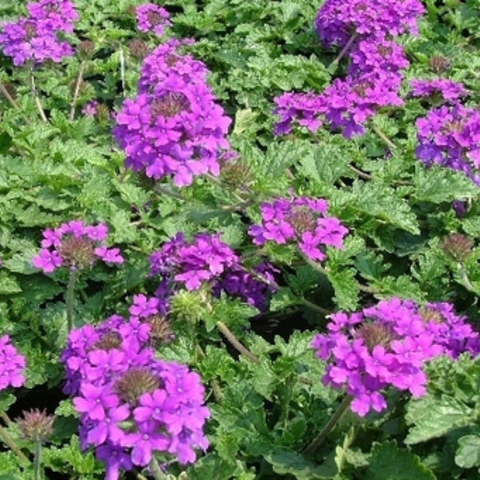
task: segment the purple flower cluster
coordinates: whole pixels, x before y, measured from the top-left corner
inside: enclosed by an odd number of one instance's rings
[[[43,233],[42,247],[38,255],[33,258],[32,262],[34,266],[40,269],[45,273],[52,273],[58,268],[66,266],[73,270],[79,270],[91,266],[99,259],[107,263],[114,263],[121,264],[124,260],[118,248],[108,248],[105,242],[108,236],[108,228],[105,224],[93,225],[85,225],[82,220],[75,220],[68,223],[64,223],[55,229],[46,229]]]
[[[218,177],[223,154],[230,148],[226,137],[231,120],[226,116],[222,107],[217,104],[214,95],[205,80],[206,67],[189,56],[181,55],[178,50],[179,42],[175,40],[160,46],[145,59],[139,86],[139,94],[133,99],[126,99],[121,110],[116,116],[117,125],[113,131],[116,141],[126,153],[126,166],[137,172],[143,172],[150,178],[159,180],[171,175],[176,186],[184,186],[192,184],[194,176],[209,173]]]
[[[290,134],[293,124],[298,124],[315,133],[325,121],[334,130],[340,130],[346,138],[363,134],[365,123],[384,107],[395,107],[402,106],[404,102],[399,96],[402,79],[402,70],[410,66],[403,49],[392,38],[408,30],[416,32],[416,19],[425,10],[418,0],[401,1],[397,0],[356,0],[347,4],[341,0],[327,0],[319,11],[317,19],[317,29],[322,40],[327,46],[338,45],[345,48],[341,55],[347,53],[350,59],[346,78],[336,78],[330,86],[321,93],[296,94],[286,93],[275,99],[276,107],[273,112],[281,118],[275,126],[275,135]]]
[[[136,13],[138,24],[138,29],[143,32],[149,32],[153,31],[157,36],[161,37],[165,31],[165,27],[171,26],[171,22],[169,20],[170,16],[167,10],[152,3],[148,3],[137,6]]]
[[[26,360],[24,356],[18,353],[17,349],[12,345],[9,335],[3,335],[0,339],[0,391],[5,390],[8,386],[19,387],[23,385],[25,381],[24,371],[26,366]]]
[[[417,135],[420,144],[416,149],[416,156],[429,167],[434,163],[462,172],[480,186],[480,176],[477,172],[480,167],[480,111],[457,104],[453,106],[444,106],[429,111],[427,116],[416,121]]]
[[[327,0],[319,10],[316,20],[316,29],[324,45],[329,48],[334,45],[342,47],[346,45],[350,39],[354,35],[360,38],[382,35],[398,36],[408,31],[414,34],[418,34],[417,18],[425,13],[425,8],[419,0],[352,0],[348,2],[341,0]]]
[[[155,350],[149,346],[151,326],[133,317],[128,322],[118,316],[113,316],[98,326],[87,325],[70,333],[67,346],[61,357],[67,372],[67,383],[64,390],[74,397],[73,402],[76,409],[81,415],[80,435],[82,448],[94,447],[98,458],[107,464],[106,479],[113,480],[120,478],[120,470],[130,470],[135,466],[145,467],[149,464],[155,452],[172,454],[183,464],[195,462],[196,458],[195,448],[206,450],[209,443],[203,432],[205,421],[210,415],[209,409],[204,406],[205,392],[200,376],[181,364],[155,359]]]
[[[453,103],[462,97],[468,94],[463,85],[462,84],[449,79],[443,79],[439,78],[437,79],[429,80],[413,79],[410,83],[412,89],[410,94],[414,97],[430,97],[435,100],[438,99],[448,102]]]
[[[348,231],[336,217],[327,216],[328,202],[322,199],[312,199],[304,197],[293,199],[282,199],[276,200],[272,203],[263,203],[261,207],[262,225],[252,225],[249,230],[249,234],[254,238],[254,244],[262,245],[269,241],[273,241],[279,244],[285,244],[290,241],[296,242],[303,253],[314,261],[322,261],[326,259],[325,246],[332,246],[339,249],[343,248],[343,240]]]
[[[6,55],[12,57],[14,65],[21,66],[28,62],[38,65],[48,60],[59,62],[65,57],[73,55],[74,51],[68,43],[57,38],[59,33],[73,33],[73,24],[79,18],[74,5],[70,0],[40,0],[39,2],[29,3],[27,7],[30,16],[21,18],[14,22],[4,22],[0,34],[0,47]]]
[[[318,358],[328,362],[326,372],[322,380],[324,384],[337,389],[343,389],[352,397],[351,410],[361,416],[365,416],[372,409],[378,412],[384,410],[387,406],[383,391],[390,386],[403,391],[409,391],[415,398],[426,394],[427,377],[424,370],[425,362],[441,355],[448,355],[454,358],[458,357],[461,353],[468,352],[474,356],[480,354],[480,338],[463,317],[456,315],[451,304],[445,303],[430,303],[422,308],[412,301],[393,298],[379,302],[376,306],[364,309],[360,312],[349,314],[341,312],[331,315],[331,321],[327,326],[328,333],[316,335],[311,345],[317,352]]]
[[[266,283],[258,280],[244,268],[239,256],[226,244],[220,240],[220,235],[206,234],[197,234],[192,242],[186,242],[182,233],[179,233],[171,240],[163,245],[161,249],[153,253],[150,257],[150,276],[160,276],[160,284],[155,295],[160,299],[168,299],[180,284],[188,290],[197,290],[204,285],[210,285],[214,295],[219,296],[222,291],[232,296],[237,297],[261,310],[265,308],[267,295],[271,289]],[[261,275],[268,281],[273,280],[275,269],[265,262],[252,270]]]

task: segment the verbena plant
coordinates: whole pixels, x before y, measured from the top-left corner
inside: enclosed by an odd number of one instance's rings
[[[160,5],[126,0],[43,0],[22,5],[0,0],[0,258],[0,477],[6,479],[74,478],[267,479],[476,479],[480,470],[478,323],[480,210],[478,206],[480,151],[479,7],[476,0],[342,0],[310,1],[167,0]]]

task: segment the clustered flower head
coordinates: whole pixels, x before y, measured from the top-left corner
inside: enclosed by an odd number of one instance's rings
[[[72,270],[80,270],[91,266],[100,259],[106,263],[114,263],[121,264],[124,260],[118,248],[108,248],[105,242],[108,236],[108,228],[105,224],[91,225],[85,225],[82,220],[75,220],[64,224],[55,229],[46,229],[43,233],[42,247],[38,255],[33,258],[32,262],[34,266],[40,269],[45,273],[52,273],[58,268],[66,266]]]
[[[325,246],[332,246],[339,249],[343,248],[343,239],[348,232],[347,228],[343,226],[338,218],[327,215],[328,207],[328,202],[322,199],[312,199],[305,197],[301,197],[294,199],[282,199],[276,200],[272,203],[263,203],[261,207],[262,221],[261,225],[254,225],[249,228],[249,233],[253,238],[256,245],[264,245],[268,240],[280,244],[285,244],[292,241],[297,243],[299,249],[312,260],[321,261],[326,259]]]
[[[61,357],[67,372],[67,383],[64,390],[74,397],[73,402],[76,409],[81,415],[80,435],[82,448],[94,447],[98,458],[106,463],[106,479],[118,480],[121,470],[131,470],[134,466],[147,467],[155,452],[174,455],[180,463],[186,464],[196,461],[195,449],[206,449],[209,443],[203,432],[205,421],[210,415],[209,409],[204,406],[205,392],[200,376],[183,365],[155,359],[155,351],[150,345],[151,324],[131,317],[129,321],[115,315],[96,327],[87,325],[70,333],[67,346]]]
[[[25,383],[25,378],[24,373],[26,365],[26,360],[24,356],[18,353],[16,347],[12,345],[10,337],[7,335],[3,335],[0,339],[0,391],[4,390],[10,386],[17,388],[21,386]]]
[[[231,120],[217,103],[213,93],[206,82],[205,77],[206,67],[191,57],[181,55],[178,50],[180,43],[174,40],[159,47],[145,58],[138,94],[134,99],[126,99],[121,110],[116,116],[117,125],[113,131],[116,141],[126,153],[126,166],[137,172],[144,172],[147,177],[159,180],[170,176],[178,187],[192,184],[194,176],[209,173],[218,177],[224,153],[230,149],[226,137]]]
[[[316,21],[317,30],[322,41],[328,47],[334,45],[345,48],[341,55],[347,53],[350,60],[345,78],[336,78],[329,87],[321,93],[285,93],[275,99],[276,107],[273,112],[280,117],[275,127],[275,135],[289,134],[294,124],[305,127],[312,132],[316,132],[324,123],[334,130],[340,130],[346,138],[364,134],[364,124],[384,107],[397,107],[405,104],[399,95],[402,81],[402,70],[408,67],[409,63],[402,47],[394,41],[394,37],[408,31],[416,33],[417,18],[424,12],[424,8],[418,0],[356,0],[346,3],[342,0],[327,0],[320,9]]]
[[[425,8],[419,0],[352,0],[348,2],[341,0],[327,0],[319,10],[316,20],[316,29],[325,47],[337,46],[344,47],[353,35],[360,37],[371,37],[380,34],[395,36],[408,32],[418,34],[417,18],[425,13]]]
[[[46,411],[41,411],[37,409],[33,409],[29,411],[23,411],[23,418],[17,418],[16,421],[24,438],[37,442],[42,442],[48,439],[53,434],[53,425],[55,418],[53,415],[48,415]]]
[[[446,355],[456,358],[461,354],[467,352],[475,356],[480,352],[480,340],[478,335],[465,320],[456,314],[450,303],[431,303],[421,306],[412,301],[393,298],[381,301],[377,305],[352,314],[342,312],[331,315],[331,320],[327,327],[328,333],[316,335],[311,345],[317,352],[318,358],[328,362],[326,372],[322,380],[324,384],[337,389],[342,389],[352,397],[351,410],[361,416],[365,416],[372,410],[379,412],[387,407],[384,392],[390,385],[402,391],[409,391],[415,398],[426,394],[427,377],[424,370],[425,363],[441,355]]]
[[[171,26],[171,22],[169,20],[170,16],[167,10],[152,3],[148,3],[137,6],[136,11],[136,15],[138,23],[138,29],[143,32],[149,32],[153,31],[157,36],[161,37],[165,31],[165,27]]]
[[[78,17],[74,4],[69,0],[41,0],[37,2],[33,2],[26,5],[30,16],[20,18],[14,22],[6,22],[1,26],[0,39],[0,47],[6,55],[12,57],[15,66],[22,66],[28,62],[38,66],[48,60],[59,62],[65,58],[74,54],[74,50],[69,43],[58,38],[58,34],[73,32],[73,26]]]
[[[429,97],[434,100],[439,99],[451,103],[456,101],[462,97],[467,95],[467,92],[462,83],[459,83],[449,79],[443,79],[440,78],[431,80],[419,79],[414,79],[410,81],[411,89],[411,95],[414,97]]]
[[[435,163],[462,172],[480,186],[480,177],[477,172],[480,167],[480,111],[457,104],[453,106],[443,106],[429,111],[426,116],[416,121],[417,135],[419,145],[416,149],[416,156],[429,167]]]
[[[222,291],[232,296],[237,297],[261,310],[265,308],[267,295],[271,290],[267,283],[273,279],[275,269],[267,263],[254,267],[253,271],[262,276],[267,282],[257,280],[254,275],[248,272],[242,264],[241,259],[227,244],[221,241],[219,234],[210,234],[204,233],[196,235],[191,243],[186,241],[182,233],[178,233],[173,239],[165,243],[160,250],[154,252],[150,257],[150,276],[160,276],[160,284],[155,295],[162,301],[171,297],[178,287],[182,286],[190,291],[197,290],[206,285],[210,287],[214,295],[220,296]]]

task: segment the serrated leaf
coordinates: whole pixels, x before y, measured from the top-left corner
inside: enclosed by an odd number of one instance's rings
[[[467,435],[458,439],[458,448],[455,455],[455,463],[459,466],[463,468],[471,468],[475,466],[480,466],[480,437],[475,435]]]
[[[375,445],[372,452],[370,463],[365,476],[365,480],[435,480],[435,475],[421,462],[420,458],[409,451],[405,449],[401,449],[393,442],[388,442]]]
[[[408,445],[416,444],[427,441],[433,438],[437,438],[447,434],[453,430],[470,424],[474,422],[472,409],[453,397],[444,395],[440,396],[427,396],[417,400],[410,402],[407,408],[406,420],[407,424],[412,425],[404,442]]]
[[[330,479],[337,473],[335,468],[318,466],[300,455],[294,452],[281,447],[277,447],[265,456],[265,460],[272,465],[273,469],[277,474],[284,475],[292,475],[298,480]]]
[[[338,146],[326,144],[319,147],[300,158],[300,167],[301,171],[307,178],[315,181],[321,185],[330,186],[334,184],[339,178],[347,173],[350,160]]]
[[[352,311],[358,307],[359,299],[359,286],[357,280],[355,279],[356,271],[350,268],[345,268],[338,271],[329,271],[327,275],[333,286],[335,293],[335,301],[340,309]]]
[[[414,234],[419,234],[420,232],[417,219],[409,204],[403,199],[399,197],[395,190],[386,185],[369,182],[369,183],[359,181],[354,183],[352,193],[355,195],[354,208],[368,216],[372,216],[385,223],[390,224]]]
[[[416,189],[414,196],[420,201],[435,203],[435,204],[478,197],[478,187],[469,179],[463,174],[437,165],[427,168],[422,165],[418,165],[415,172],[413,179]]]

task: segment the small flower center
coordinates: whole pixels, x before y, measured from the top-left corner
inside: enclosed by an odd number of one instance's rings
[[[140,397],[145,393],[151,393],[160,387],[160,381],[158,377],[153,374],[149,369],[136,367],[138,368],[133,368],[124,373],[120,379],[116,381],[114,389],[122,400],[132,405],[137,404]]]
[[[296,206],[298,207],[293,207],[291,213],[285,219],[293,226],[299,236],[306,232],[313,232],[317,225],[317,216],[306,206]]]
[[[92,240],[87,237],[77,237],[71,236],[62,240],[62,244],[59,248],[59,252],[62,258],[71,266],[77,269],[82,269],[92,265],[96,259],[94,251],[95,251],[95,246]]]
[[[160,24],[164,23],[164,21],[163,17],[157,12],[151,11],[149,12],[148,12],[147,16],[149,23],[153,26],[162,25]]]
[[[396,338],[395,332],[387,326],[377,323],[366,323],[356,330],[355,337],[363,339],[369,351],[372,351],[375,346],[379,345],[388,348],[393,340]]]
[[[167,92],[159,98],[155,99],[152,104],[151,109],[152,115],[156,118],[160,116],[170,118],[184,111],[189,111],[189,104],[188,100],[182,93],[172,92]]]

